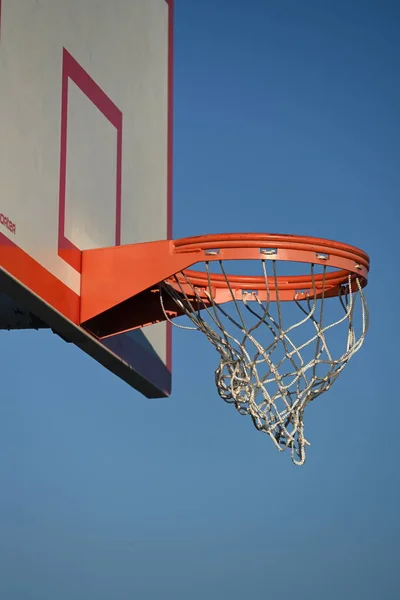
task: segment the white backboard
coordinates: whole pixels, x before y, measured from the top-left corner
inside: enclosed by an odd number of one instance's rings
[[[0,0],[0,263],[1,271],[0,328],[47,326],[74,342],[146,395],[168,395],[170,388],[170,361],[171,343],[169,326],[164,323],[112,338],[103,343],[91,337],[79,327],[80,273],[80,252],[86,249],[171,238],[172,224],[172,0],[18,0]]]

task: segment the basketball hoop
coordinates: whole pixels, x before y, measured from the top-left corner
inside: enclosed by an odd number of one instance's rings
[[[255,427],[269,436],[279,451],[289,449],[295,465],[302,465],[306,458],[306,447],[309,443],[304,434],[304,412],[307,405],[328,390],[351,358],[362,346],[368,327],[368,309],[363,290],[368,281],[369,257],[361,250],[345,244],[309,237],[276,235],[228,234],[181,239],[174,242],[176,253],[200,248],[204,254],[205,271],[182,270],[160,284],[160,297],[164,317],[178,327],[201,331],[221,355],[215,374],[216,389],[223,400],[234,405],[240,414],[250,416]],[[227,274],[226,260],[259,260],[260,276]],[[172,321],[165,307],[167,298],[172,299],[178,308],[178,314],[185,314],[193,324],[191,328]],[[304,275],[279,275],[279,265],[286,261],[308,265],[308,273]],[[334,311],[333,318],[328,318],[328,298],[337,297],[341,315]],[[341,345],[334,331],[344,334],[345,347],[335,353],[333,348]],[[212,272],[213,263],[219,265],[219,273]],[[285,321],[286,311],[292,318],[290,324]],[[290,312],[286,310],[288,303],[292,305]],[[225,305],[230,302],[232,311]]]
[[[368,309],[363,290],[367,283],[370,259],[362,250],[346,244],[312,237],[271,234],[222,234],[161,241],[84,251],[82,255],[82,287],[81,324],[99,339],[162,321],[168,321],[183,329],[194,329],[203,333],[219,353],[219,363],[214,374],[217,390],[222,399],[234,405],[240,414],[250,416],[255,427],[269,436],[279,451],[290,449],[294,464],[305,463],[307,440],[304,434],[304,410],[310,402],[328,391],[350,359],[362,346],[368,327]],[[228,272],[230,261],[239,261],[242,268],[247,271],[247,260],[258,267],[258,275],[235,275]],[[190,327],[173,320],[184,314],[191,320]],[[192,265],[204,263],[203,271],[191,270]],[[285,274],[285,267],[290,269],[290,275]],[[301,274],[292,273],[300,268]]]

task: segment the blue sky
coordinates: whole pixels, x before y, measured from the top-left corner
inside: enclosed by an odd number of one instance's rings
[[[366,343],[327,395],[309,407],[307,425],[312,445],[304,468],[293,467],[288,454],[277,454],[271,443],[218,397],[213,382],[218,355],[199,334],[174,330],[174,393],[169,400],[145,400],[78,350],[49,333],[2,332],[2,401],[0,405],[0,596],[9,600],[123,599],[179,599],[307,598],[311,600],[398,598],[399,584],[399,515],[398,423],[400,415],[397,380],[398,293],[397,264],[400,128],[400,5],[394,1],[261,1],[176,0],[175,65],[174,237],[222,231],[259,231],[306,234],[336,239],[359,246],[371,254],[372,266],[367,295],[371,312],[371,327]]]

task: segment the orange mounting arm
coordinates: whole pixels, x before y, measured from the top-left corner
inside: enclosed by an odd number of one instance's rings
[[[173,240],[158,241],[82,251],[81,292],[81,305],[80,322],[87,329],[100,338],[165,320],[158,291],[158,284],[174,274],[193,265],[201,259],[202,253],[199,247],[184,251],[176,250]],[[165,310],[173,317],[178,316],[178,306],[165,296]]]
[[[369,267],[369,256],[358,248],[338,242],[305,236],[248,233],[244,234],[215,234],[185,238],[178,240],[168,240],[82,251],[80,324],[98,337],[102,338],[175,317],[181,314],[179,305],[166,294],[163,311],[160,300],[159,283],[201,261],[228,260],[273,260],[306,263],[313,265],[321,265],[335,269],[323,275],[292,275],[273,278],[271,289],[267,290],[265,276],[229,275],[229,283],[220,275],[208,277],[203,272],[189,271],[189,277],[192,285],[206,287],[211,283],[215,294],[214,300],[219,303],[229,301],[234,293],[240,295],[247,290],[260,292],[258,298],[276,301],[278,296],[273,287],[277,285],[281,301],[303,299],[316,290],[326,297],[334,296],[340,293],[343,287],[354,286],[354,290],[366,286]],[[202,294],[202,303],[207,305],[207,295]],[[186,277],[181,288],[185,291]]]

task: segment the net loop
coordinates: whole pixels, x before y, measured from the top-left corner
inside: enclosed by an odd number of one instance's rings
[[[327,275],[327,266],[318,267],[322,271],[317,274],[317,265],[310,264],[311,291],[294,296],[294,302],[285,302],[280,299],[278,261],[261,259],[260,264],[265,290],[262,301],[256,291],[242,291],[241,297],[233,287],[223,261],[205,262],[206,284],[201,288],[191,283],[190,270],[182,271],[160,284],[161,306],[166,319],[178,328],[198,330],[203,333],[219,353],[219,363],[215,371],[215,382],[220,397],[229,404],[233,404],[240,414],[249,416],[257,430],[267,434],[280,452],[289,450],[295,465],[304,465],[308,443],[304,433],[304,413],[308,404],[328,391],[351,358],[362,346],[369,324],[368,308],[360,280],[354,273],[349,275],[346,284],[342,285],[336,298],[327,298],[325,294]],[[218,266],[229,294],[225,304],[216,303],[211,268]],[[164,307],[165,294],[174,300],[180,312],[190,319],[192,326],[183,325],[170,319]],[[326,302],[330,303],[329,309],[330,319],[326,316]],[[335,310],[331,310],[331,303],[335,304]],[[343,332],[345,341],[343,348]]]

